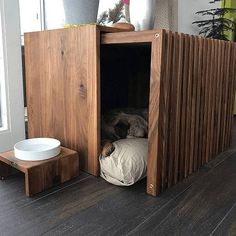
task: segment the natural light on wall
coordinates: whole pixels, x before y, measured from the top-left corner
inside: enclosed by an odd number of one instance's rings
[[[5,71],[4,60],[3,43],[3,32],[2,23],[2,19],[0,16],[0,131],[3,130],[7,129],[7,125],[6,108],[6,101],[5,84]]]

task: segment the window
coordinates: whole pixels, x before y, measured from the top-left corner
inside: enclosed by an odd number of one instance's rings
[[[0,19],[0,130],[3,130],[7,128],[6,110],[6,102],[5,85],[5,75],[4,60],[3,43],[3,33],[1,18]]]
[[[25,138],[24,127],[24,117],[23,94],[22,77],[21,54],[20,34],[19,19],[19,9],[18,0],[0,0],[0,152],[8,151],[12,149],[15,143]]]

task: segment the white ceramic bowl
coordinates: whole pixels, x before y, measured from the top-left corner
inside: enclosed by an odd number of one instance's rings
[[[56,156],[60,153],[61,149],[59,140],[51,138],[32,138],[34,139],[30,139],[24,140],[19,142],[14,145],[14,151],[15,157],[21,160],[28,161],[39,161],[49,159]]]

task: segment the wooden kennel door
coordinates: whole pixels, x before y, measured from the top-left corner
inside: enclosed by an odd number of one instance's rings
[[[100,47],[100,32],[96,26],[86,26],[77,28],[62,29],[30,33],[25,34],[26,81],[27,87],[28,127],[29,137],[51,137],[59,139],[63,146],[79,151],[80,163],[82,169],[93,175],[99,175],[98,157],[100,142],[100,118],[99,120],[100,108],[98,105],[100,96],[99,82],[100,70],[99,59]]]

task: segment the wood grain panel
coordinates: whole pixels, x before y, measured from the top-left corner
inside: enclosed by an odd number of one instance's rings
[[[99,65],[98,61],[99,55],[99,32],[96,26],[87,26],[85,27],[64,29],[25,34],[25,41],[26,68],[27,90],[27,97],[29,120],[29,137],[53,137],[59,139],[62,145],[78,151],[81,158],[81,168],[94,175],[98,174],[98,152],[100,132],[99,123],[100,123],[99,98]]]
[[[110,44],[129,43],[139,43],[152,42],[153,40],[153,38],[158,37],[160,30],[150,30],[148,31],[144,31],[128,32],[124,34],[123,32],[121,33],[111,33],[103,34],[101,37],[101,43],[104,44]]]

